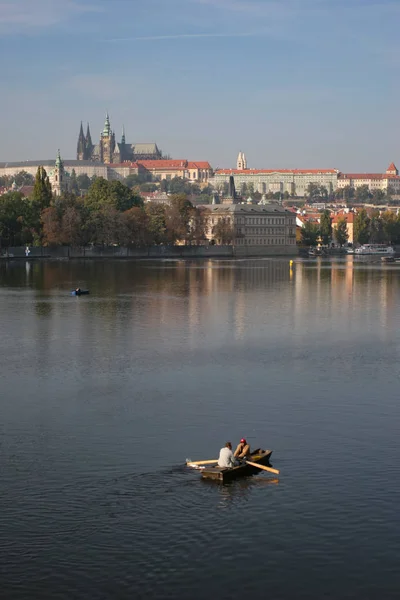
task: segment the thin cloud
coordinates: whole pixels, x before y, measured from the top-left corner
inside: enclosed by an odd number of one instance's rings
[[[99,7],[85,3],[80,3],[74,0],[14,0],[7,2],[0,2],[0,31],[2,34],[41,29],[51,27],[68,20],[73,17],[86,13],[100,12]]]
[[[106,41],[112,42],[145,41],[167,40],[186,39],[216,38],[226,38],[249,37],[253,37],[266,35],[268,31],[260,31],[258,32],[247,32],[225,33],[201,33],[161,35],[151,36],[143,36],[124,38],[115,38]]]

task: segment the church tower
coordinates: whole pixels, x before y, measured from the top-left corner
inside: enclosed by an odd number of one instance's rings
[[[63,161],[62,160],[60,154],[60,150],[58,150],[54,169],[49,178],[51,182],[52,189],[53,195],[60,196],[67,187]]]
[[[78,139],[77,148],[77,160],[85,160],[86,158],[86,142],[83,130],[83,126],[81,121],[81,123],[80,130]]]
[[[386,174],[390,175],[394,175],[398,176],[399,173],[397,168],[393,162],[389,165],[389,166],[387,170],[386,169]]]
[[[113,162],[112,159],[115,148],[115,136],[114,132],[112,132],[108,113],[107,112],[104,128],[101,134],[100,145],[100,161],[106,164],[110,164]]]
[[[237,160],[237,170],[246,170],[247,168],[247,161],[244,153],[243,152],[239,152]]]
[[[90,129],[89,126],[89,122],[87,125],[87,129],[85,141],[86,149],[85,156],[86,160],[92,160],[92,156],[94,148],[91,137]]]

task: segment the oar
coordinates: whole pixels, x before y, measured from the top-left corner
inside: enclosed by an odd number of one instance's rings
[[[218,458],[214,460],[196,461],[191,461],[187,460],[186,463],[188,465],[198,465],[213,464],[218,462]]]
[[[280,472],[279,470],[264,466],[257,463],[252,462],[245,460],[246,464],[250,465],[257,468],[276,474],[280,474]]]

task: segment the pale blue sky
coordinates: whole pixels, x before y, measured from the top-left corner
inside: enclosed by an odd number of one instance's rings
[[[74,158],[80,121],[90,121],[93,139],[97,142],[107,108],[118,139],[124,123],[128,142],[156,141],[161,149],[175,158],[210,161],[214,167],[233,167],[239,149],[246,152],[249,166],[257,168],[338,168],[345,171],[383,171],[392,160],[400,164],[400,134],[398,108],[400,101],[400,43],[398,35],[400,0],[9,0],[0,2],[0,50],[2,58],[0,104],[3,124],[0,145],[0,162],[54,157],[59,146],[64,158]]]

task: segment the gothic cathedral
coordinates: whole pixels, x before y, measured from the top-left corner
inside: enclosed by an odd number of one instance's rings
[[[138,160],[161,160],[162,154],[155,143],[138,143],[134,144],[126,143],[124,128],[122,132],[121,142],[115,142],[115,133],[111,128],[108,112],[107,114],[103,130],[100,136],[99,145],[93,145],[90,132],[89,123],[87,126],[87,131],[85,136],[82,123],[80,129],[77,147],[77,161],[92,161],[108,164],[120,164],[126,162],[134,162]]]

